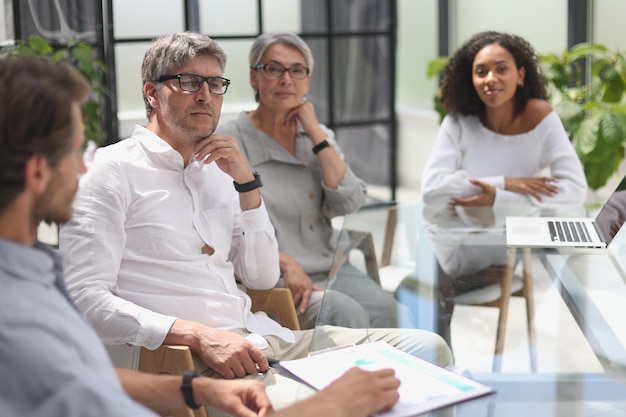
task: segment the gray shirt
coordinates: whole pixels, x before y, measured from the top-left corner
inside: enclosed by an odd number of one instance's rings
[[[20,416],[72,417],[99,416],[155,416],[152,412],[132,400],[123,390],[108,356],[97,336],[68,299],[63,281],[61,260],[57,252],[41,243],[29,248],[0,238],[0,382],[0,415],[4,417]]]
[[[333,232],[331,221],[333,217],[348,214],[360,208],[366,199],[366,185],[348,168],[339,186],[334,190],[329,188],[323,183],[321,168],[317,157],[312,151],[312,140],[300,129],[296,138],[295,155],[291,154],[267,134],[257,130],[246,113],[242,112],[236,119],[219,126],[216,132],[233,136],[237,141],[252,167],[261,174],[263,186],[260,191],[275,229],[280,251],[296,259],[308,275],[320,274],[325,276],[331,268],[334,251]],[[325,126],[320,125],[331,143],[340,152],[332,131]]]

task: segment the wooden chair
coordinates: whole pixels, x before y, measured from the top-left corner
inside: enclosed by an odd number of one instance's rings
[[[378,261],[372,233],[369,231],[349,229],[344,229],[343,234],[347,237],[346,241],[339,243],[335,252],[329,276],[334,278],[339,270],[349,259],[351,251],[356,250],[362,252],[367,275],[379,285],[381,285],[381,273],[384,273],[384,268],[390,264],[393,243],[397,221],[397,207],[395,204],[389,206],[384,236],[381,259]]]
[[[444,317],[440,322],[440,334],[450,343],[449,327],[453,305],[465,305],[497,307],[499,310],[492,371],[499,372],[501,368],[502,355],[504,348],[505,333],[509,310],[510,297],[524,297],[526,306],[526,319],[531,371],[536,372],[535,337],[532,321],[534,316],[533,287],[531,253],[529,248],[521,248],[519,249],[509,249],[507,265],[501,268],[503,272],[500,276],[497,284],[493,284],[457,295],[451,282],[445,284],[448,288],[439,288],[443,293],[443,297],[448,299],[443,301]],[[398,219],[397,206],[389,206],[384,236],[383,249],[379,271],[390,263],[393,243]],[[522,275],[521,279],[515,276],[514,272],[519,252],[521,255]],[[440,275],[446,275],[440,270]],[[445,325],[448,329],[441,329]]]
[[[533,284],[530,249],[521,249],[521,259],[517,260],[518,250],[510,248],[506,265],[494,265],[482,271],[479,275],[489,276],[484,285],[471,290],[459,293],[454,284],[444,273],[440,271],[439,282],[439,291],[442,308],[440,312],[440,331],[446,340],[450,341],[449,327],[453,309],[455,305],[459,305],[483,307],[494,307],[498,309],[498,318],[496,330],[496,340],[492,365],[492,372],[500,372],[502,365],[502,357],[511,297],[523,297],[526,305],[526,326],[528,337],[528,346],[531,371],[536,372],[535,337],[532,322],[534,315]],[[515,269],[520,263],[522,271],[521,276],[515,274]]]
[[[353,250],[358,250],[362,252],[364,257],[366,270],[367,275],[380,286],[380,278],[378,270],[378,266],[373,239],[371,232],[358,230],[344,229],[342,233],[348,238],[346,243],[341,243],[337,246],[329,274],[330,278],[335,278],[340,268],[349,260],[350,254]]]
[[[284,327],[294,330],[300,330],[298,318],[291,292],[288,288],[275,288],[268,290],[255,290],[247,289],[247,294],[251,297],[252,303],[252,312],[262,311],[266,312],[270,317],[278,321]]]
[[[194,368],[194,363],[191,351],[188,346],[172,345],[163,345],[155,350],[141,348],[138,371],[162,374],[182,375],[185,370]],[[290,290],[286,288],[275,288],[268,290],[246,290],[252,301],[252,312],[264,311],[271,317],[275,319],[285,327],[295,330],[300,329],[297,315]],[[178,410],[168,411],[162,416],[181,417],[208,417],[208,410],[203,406],[196,411],[189,408]]]

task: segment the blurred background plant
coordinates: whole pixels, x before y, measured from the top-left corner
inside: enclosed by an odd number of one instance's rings
[[[604,186],[612,175],[616,173],[625,155],[626,137],[626,54],[622,51],[612,51],[600,44],[592,43],[580,43],[559,54],[543,54],[538,56],[539,65],[544,76],[550,102],[559,115],[583,165],[588,184],[591,189],[596,190]],[[427,72],[429,78],[438,76],[448,63],[448,57],[437,57],[429,62]],[[440,104],[438,91],[434,98],[434,107],[442,119],[446,114]]]
[[[626,57],[623,52],[609,50],[604,45],[587,43],[574,46],[560,55],[548,54],[539,56],[539,62],[546,81],[551,103],[559,115],[570,137],[583,164],[588,184],[593,190],[602,187],[618,168],[624,157],[626,138]],[[586,64],[590,69],[586,72]]]
[[[27,40],[18,40],[14,43],[0,45],[0,57],[4,58],[14,56],[43,57],[54,61],[67,60],[77,67],[90,83],[92,87],[92,96],[83,107],[85,138],[93,141],[99,146],[106,144],[101,114],[103,103],[103,98],[107,93],[103,81],[103,75],[107,69],[102,61],[95,56],[94,47],[84,42],[70,41],[67,46],[55,48],[44,38],[33,34]]]

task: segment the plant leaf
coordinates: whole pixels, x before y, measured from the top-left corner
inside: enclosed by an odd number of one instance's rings
[[[93,49],[89,44],[73,40],[68,44],[68,48],[60,48],[54,49],[45,38],[32,34],[27,41],[19,41],[13,46],[6,48],[2,47],[2,51],[12,56],[22,56],[39,57],[57,61],[64,59],[69,59],[87,79],[90,83],[94,93],[82,109],[85,121],[85,136],[101,145],[105,144],[105,135],[101,121],[101,108],[104,98],[108,93],[102,81],[102,76],[106,71],[106,67],[102,61],[93,56]]]
[[[42,37],[36,35],[32,35],[29,37],[28,44],[29,48],[37,55],[47,55],[52,53],[53,49],[46,39]]]
[[[588,185],[594,190],[596,190],[604,186],[608,180],[618,168],[621,161],[624,157],[624,148],[622,147],[614,151],[606,160],[600,161],[588,162],[584,163],[584,170]]]
[[[65,49],[59,49],[52,54],[51,59],[55,62],[61,61],[62,60],[66,58],[67,54],[67,50]]]
[[[610,145],[612,147],[616,147],[620,145],[624,142],[626,134],[626,116],[621,115],[617,112],[611,111],[603,111],[600,115],[599,126],[598,132],[601,138],[603,143]]]
[[[562,62],[554,62],[542,65],[542,73],[546,82],[553,84],[557,89],[561,89],[569,85],[571,81],[572,77],[572,71],[571,67],[567,64]]]
[[[430,79],[436,76],[443,71],[443,70],[447,65],[449,61],[449,57],[440,56],[429,61],[427,69],[427,77]]]
[[[571,47],[569,51],[569,57],[570,61],[574,61],[588,56],[604,56],[608,52],[608,48],[603,45],[595,43],[580,43]]]
[[[616,76],[612,79],[607,81],[604,86],[603,89],[602,101],[609,103],[618,103],[622,100],[622,96],[624,95],[625,86],[624,81],[615,70]]]
[[[573,133],[585,117],[584,107],[577,102],[569,99],[561,93],[553,98],[552,103],[553,107],[558,114],[566,130],[570,136],[571,141]]]
[[[598,137],[598,129],[600,117],[600,114],[595,113],[581,121],[573,133],[577,152],[582,162],[588,160],[588,155],[595,150]]]

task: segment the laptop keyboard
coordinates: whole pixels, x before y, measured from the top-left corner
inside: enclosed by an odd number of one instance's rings
[[[586,226],[586,224],[579,221],[549,221],[548,225],[552,241],[559,242],[591,242],[591,238]]]

